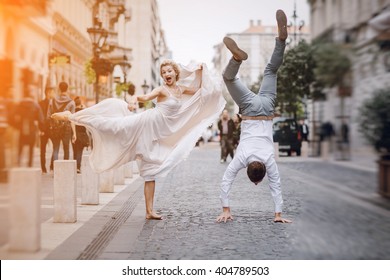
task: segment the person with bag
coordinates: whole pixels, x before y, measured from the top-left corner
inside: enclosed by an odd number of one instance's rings
[[[85,127],[83,126],[77,125],[75,126],[76,138],[72,138],[73,158],[77,163],[77,173],[81,173],[81,162],[84,148],[90,146],[90,141],[89,136]],[[74,100],[76,106],[75,108],[75,112],[77,112],[85,108],[81,102],[81,98],[77,96]]]
[[[50,118],[47,117],[47,113],[50,101],[52,98],[54,91],[55,90],[51,87],[47,86],[45,89],[45,99],[41,100],[39,103],[39,105],[43,114],[43,122],[42,126],[40,130],[40,157],[41,169],[43,174],[47,173],[46,164],[46,149],[50,138],[49,131],[50,122]]]
[[[50,120],[49,127],[49,136],[53,143],[53,154],[51,159],[50,170],[53,171],[53,162],[58,159],[60,144],[62,142],[64,153],[64,160],[69,160],[69,148],[72,136],[72,134],[75,139],[76,135],[75,130],[75,125],[70,123],[69,121],[51,119],[52,114],[66,111],[75,112],[75,103],[68,95],[68,84],[65,82],[60,82],[59,86],[60,94],[58,97],[51,99],[49,103],[49,107],[47,112],[47,116]]]

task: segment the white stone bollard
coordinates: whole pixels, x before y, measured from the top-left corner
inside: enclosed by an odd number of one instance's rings
[[[327,141],[322,141],[321,144],[321,158],[326,161],[329,160],[329,142]]]
[[[81,172],[82,185],[81,200],[81,204],[98,205],[99,203],[99,176],[92,169],[89,160],[89,155],[83,155],[82,159]]]
[[[40,250],[41,244],[41,187],[42,183],[41,176],[41,170],[38,168],[12,168],[9,173],[10,195],[10,208],[9,215],[10,219],[9,246],[9,251],[14,251],[35,252]]]
[[[306,158],[308,157],[309,153],[309,145],[307,141],[303,141],[301,147],[301,157]]]
[[[125,176],[124,165],[121,165],[121,166],[115,169],[114,172],[114,184],[117,185],[124,185],[125,183]]]
[[[76,160],[55,160],[54,163],[54,213],[53,222],[58,223],[73,223],[77,221],[77,185]]]
[[[112,170],[104,172],[100,174],[99,175],[99,192],[104,193],[113,193],[114,191],[114,171]]]
[[[125,163],[124,168],[125,174],[125,178],[133,178],[133,162],[130,162],[126,164]]]
[[[274,155],[275,161],[279,160],[279,144],[278,142],[274,142]]]

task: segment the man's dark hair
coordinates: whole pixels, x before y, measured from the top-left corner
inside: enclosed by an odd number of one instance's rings
[[[247,174],[250,180],[254,183],[262,181],[266,173],[266,168],[264,164],[264,163],[258,161],[254,161],[250,163],[247,168]]]
[[[68,89],[68,84],[65,82],[60,82],[59,85],[60,92],[63,93],[61,92],[66,92]]]

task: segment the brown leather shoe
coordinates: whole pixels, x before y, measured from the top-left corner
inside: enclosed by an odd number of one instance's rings
[[[288,36],[287,27],[287,18],[283,10],[277,10],[276,14],[276,18],[278,27],[278,37],[281,41],[285,41],[286,40]]]
[[[248,58],[248,54],[246,52],[239,48],[235,41],[229,37],[224,37],[223,42],[228,49],[229,49],[233,56],[235,60],[240,61],[246,60]]]

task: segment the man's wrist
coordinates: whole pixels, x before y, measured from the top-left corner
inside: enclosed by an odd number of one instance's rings
[[[230,207],[223,207],[223,212],[230,212]]]

